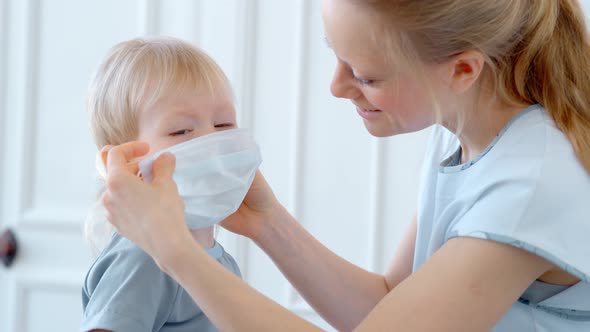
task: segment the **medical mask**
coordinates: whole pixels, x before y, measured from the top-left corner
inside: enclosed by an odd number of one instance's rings
[[[187,225],[191,229],[200,229],[209,227],[223,220],[235,212],[241,204],[252,183],[261,161],[260,151],[255,141],[246,129],[231,129],[199,137],[160,151],[143,159],[139,164],[140,173],[146,182],[151,182],[153,178],[152,167],[153,163],[162,153],[169,152],[176,156],[176,166],[173,176],[178,188],[179,193],[185,204],[185,212]]]

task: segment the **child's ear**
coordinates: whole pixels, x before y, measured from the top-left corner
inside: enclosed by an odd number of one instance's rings
[[[111,145],[106,145],[100,150],[101,158],[104,167],[106,168],[107,165],[108,155],[109,150],[114,147]]]
[[[454,56],[449,60],[448,64],[450,67],[450,88],[458,94],[461,94],[469,90],[477,81],[481,75],[485,65],[485,60],[484,55],[480,52],[471,50],[473,51],[467,51]]]
[[[96,157],[96,168],[101,178],[106,180],[107,174],[106,167],[108,158],[108,154],[109,150],[114,146],[108,145],[106,145],[99,151]]]

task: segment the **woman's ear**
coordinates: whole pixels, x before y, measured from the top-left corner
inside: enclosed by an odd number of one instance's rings
[[[480,52],[471,50],[473,51],[467,51],[454,56],[447,62],[448,73],[450,74],[449,80],[450,84],[450,88],[458,94],[461,94],[469,90],[477,81],[481,75],[482,72],[485,65],[485,60],[484,55]]]

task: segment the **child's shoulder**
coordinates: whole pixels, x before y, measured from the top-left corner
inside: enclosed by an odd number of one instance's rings
[[[172,313],[179,308],[175,305],[181,288],[171,277],[162,272],[150,256],[127,239],[115,233],[110,242],[97,259],[87,273],[82,292],[82,299],[84,312],[83,323],[83,330],[103,329],[117,331],[140,331],[155,330],[165,324]]]
[[[152,258],[143,250],[136,245],[131,241],[115,232],[112,236],[111,240],[92,265],[87,274],[84,286],[85,290],[88,294],[92,294],[98,285],[105,282],[104,278],[111,279],[116,279],[120,281],[117,285],[122,285],[125,280],[132,278],[146,280],[165,280],[178,286],[173,280],[160,269]]]

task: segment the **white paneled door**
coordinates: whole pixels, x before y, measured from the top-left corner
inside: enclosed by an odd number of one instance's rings
[[[18,241],[18,254],[9,268],[0,265],[0,332],[77,331],[81,317],[81,284],[92,259],[83,237],[83,221],[98,188],[94,168],[95,148],[90,137],[84,105],[87,84],[93,71],[109,48],[117,42],[141,35],[162,34],[183,38],[201,47],[218,61],[234,85],[240,125],[251,128],[261,147],[264,161],[262,169],[280,199],[300,222],[332,250],[358,265],[377,272],[382,272],[416,206],[417,173],[423,150],[424,134],[377,140],[369,136],[351,104],[330,96],[329,85],[335,62],[332,52],[325,46],[319,3],[315,0],[100,0],[0,0],[0,233],[11,229]],[[324,328],[330,329],[292,288],[266,255],[250,242],[222,231],[218,239],[238,261],[247,282],[274,300]]]
[[[19,247],[13,266],[0,268],[0,331],[13,332],[60,331],[77,331],[81,316],[81,284],[91,259],[82,235],[83,220],[97,189],[92,167],[95,149],[90,139],[84,107],[84,94],[90,74],[104,51],[117,40],[137,34],[138,22],[128,14],[138,10],[133,2],[110,1],[69,1],[21,0],[1,2],[2,63],[2,97],[0,145],[1,165],[0,232],[9,229],[14,232]]]

